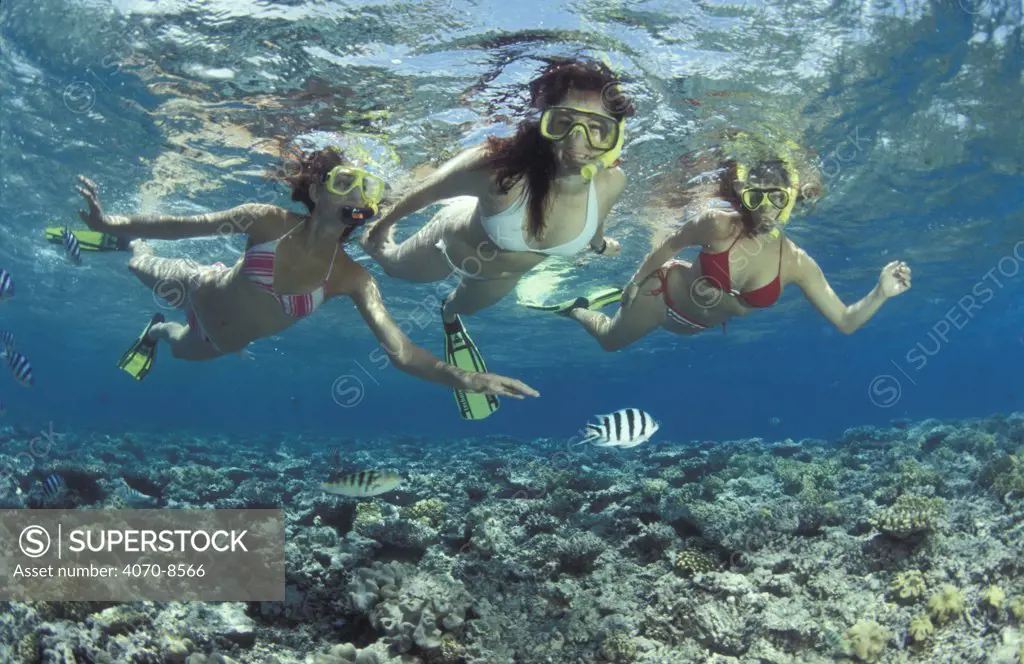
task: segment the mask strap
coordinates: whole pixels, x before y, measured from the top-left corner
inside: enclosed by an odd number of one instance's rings
[[[791,213],[796,203],[797,198],[799,194],[799,173],[792,161],[787,156],[779,155],[790,179],[788,203],[779,215],[777,219],[777,223],[784,224],[788,222]]]

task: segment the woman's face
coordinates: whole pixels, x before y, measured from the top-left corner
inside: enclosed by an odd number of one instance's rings
[[[618,121],[607,112],[602,95],[598,92],[580,91],[571,91],[555,106],[572,107],[593,113],[603,117],[589,117],[584,113],[573,115],[570,111],[563,114],[559,120],[551,122],[554,130],[573,122],[580,122],[591,134],[591,140],[599,142],[612,136]],[[570,172],[577,172],[585,165],[592,162],[605,153],[606,149],[594,148],[588,140],[584,132],[575,127],[566,137],[553,141],[555,155],[561,169]]]
[[[366,204],[359,187],[340,195],[331,191],[326,183],[317,181],[310,188],[310,195],[315,205],[313,216],[321,221],[340,224],[346,227],[352,227],[362,225],[349,216],[353,208],[364,208]],[[341,189],[340,184],[336,188]]]
[[[745,190],[749,201],[753,190],[753,197],[760,197],[760,205],[750,212],[756,225],[768,225],[775,224],[789,200],[796,192],[792,191],[783,179],[772,173],[763,173],[754,169],[749,172],[745,181],[736,179],[733,183],[733,188],[737,196],[743,201]]]

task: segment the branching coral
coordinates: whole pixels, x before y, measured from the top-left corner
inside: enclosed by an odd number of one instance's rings
[[[883,651],[891,635],[884,627],[873,621],[859,621],[848,630],[847,634],[854,656],[858,659],[865,662],[874,662]]]
[[[677,554],[675,558],[674,565],[675,570],[684,576],[692,576],[709,572],[716,570],[718,566],[714,558],[704,553],[694,549],[687,549]]]
[[[931,596],[928,602],[929,613],[933,616],[940,625],[959,616],[964,612],[965,606],[964,598],[961,592],[952,585],[946,584],[941,587],[938,592]]]
[[[885,534],[898,539],[902,539],[927,534],[937,529],[945,512],[945,502],[940,498],[928,498],[921,496],[906,494],[899,497],[894,504],[877,515],[873,521],[874,527]]]
[[[994,585],[990,585],[982,592],[981,597],[982,603],[985,608],[989,608],[997,610],[1001,609],[1006,600],[1006,594],[1002,589]]]
[[[1014,597],[1009,602],[1009,608],[1011,613],[1015,620],[1024,620],[1024,597]]]
[[[990,490],[1001,499],[1010,499],[1024,497],[1024,449],[1013,455],[1004,455],[990,461],[979,474],[979,483]]]
[[[929,617],[928,614],[922,613],[911,619],[908,632],[913,641],[920,643],[926,640],[930,634],[934,631],[934,626]]]
[[[890,590],[897,594],[900,599],[915,599],[923,594],[926,588],[924,580],[920,571],[916,570],[909,570],[909,571],[897,574],[889,586]]]
[[[437,498],[429,498],[417,502],[401,510],[401,516],[406,519],[420,522],[422,524],[435,529],[440,526],[444,518],[446,510],[446,506],[445,502]]]

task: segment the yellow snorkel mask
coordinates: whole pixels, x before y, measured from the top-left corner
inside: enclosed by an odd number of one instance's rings
[[[338,165],[323,176],[322,181],[326,190],[330,193],[340,197],[346,196],[358,188],[363,206],[343,206],[342,211],[346,221],[352,225],[362,225],[378,214],[380,203],[384,197],[386,186],[384,179],[366,169],[349,165]],[[342,150],[337,146],[331,145],[328,149],[343,155]]]
[[[581,174],[588,182],[595,176],[599,168],[610,168],[619,159],[624,144],[625,120],[616,120],[610,116],[585,109],[566,105],[557,105],[546,108],[542,113],[539,127],[541,135],[548,140],[557,141],[565,139],[578,132],[582,133],[592,149],[606,151],[596,159],[596,163],[588,163],[581,168]]]
[[[790,179],[790,185],[786,187],[744,187],[740,193],[741,204],[748,210],[752,211],[768,205],[780,210],[779,214],[775,220],[775,226],[768,234],[772,237],[778,237],[781,227],[787,224],[797,199],[799,190],[799,174],[793,163],[784,156],[779,156]],[[749,174],[749,167],[743,163],[737,163],[737,179],[745,183]]]

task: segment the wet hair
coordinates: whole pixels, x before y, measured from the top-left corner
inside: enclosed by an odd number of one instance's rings
[[[679,161],[679,168],[668,171],[669,175],[656,183],[653,198],[660,201],[670,209],[682,209],[711,197],[718,198],[728,202],[733,210],[740,215],[745,230],[752,236],[769,230],[756,222],[752,212],[743,207],[740,197],[734,189],[734,184],[738,179],[738,160],[726,157],[720,150],[714,148],[709,150],[693,151],[682,156]],[[755,176],[763,186],[792,187],[792,175],[784,161],[772,155],[749,163],[747,177]],[[797,200],[801,199],[801,194],[797,192]],[[684,176],[688,180],[679,182]]]
[[[748,179],[752,176],[756,176],[760,183],[766,186],[776,186],[788,188],[792,186],[792,176],[785,162],[780,159],[770,159],[757,162],[748,168]]]
[[[514,136],[504,138],[488,137],[482,166],[494,170],[499,188],[504,194],[526,177],[525,193],[528,203],[528,226],[531,236],[539,236],[545,228],[544,213],[557,165],[553,144],[541,135],[539,119],[521,120]],[[573,90],[601,94],[606,112],[617,120],[634,115],[635,109],[627,97],[619,90],[618,80],[612,71],[602,63],[588,60],[564,59],[551,62],[529,86],[530,106],[542,111],[549,106],[560,104]]]
[[[310,195],[310,189],[315,183],[320,183],[333,168],[348,163],[344,154],[339,149],[327,148],[306,153],[298,150],[290,150],[285,152],[286,160],[285,166],[275,173],[276,178],[289,186],[292,190],[291,200],[299,202],[306,206],[310,215],[315,210],[315,204]]]

